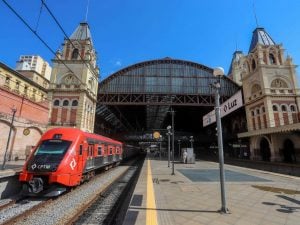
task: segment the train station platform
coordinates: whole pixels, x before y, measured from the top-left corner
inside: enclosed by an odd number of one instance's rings
[[[207,161],[198,161],[194,164],[175,163],[175,175],[171,175],[172,171],[172,164],[169,168],[167,161],[148,157],[145,161],[132,197],[123,225],[200,225],[268,225],[298,225],[300,220],[300,178],[296,177],[251,169],[229,165],[225,164],[225,172],[226,206],[230,212],[224,214],[220,212],[221,204],[221,195],[219,177],[219,164]]]
[[[4,178],[17,175],[18,174],[22,171],[22,168],[25,163],[25,160],[20,160],[16,161],[8,161],[6,162],[4,170],[2,170],[3,161],[0,161],[0,179],[3,178]]]
[[[21,189],[21,185],[19,181],[18,180],[18,176],[21,171],[23,166],[25,162],[25,160],[20,160],[16,161],[8,161],[6,162],[4,170],[2,170],[3,161],[0,161],[0,200],[8,198],[13,197],[19,193]]]

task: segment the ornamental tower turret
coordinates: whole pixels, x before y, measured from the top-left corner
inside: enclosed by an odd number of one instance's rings
[[[251,159],[261,159],[265,161],[279,161],[283,160],[287,162],[292,161],[294,147],[294,143],[298,143],[298,138],[292,131],[297,130],[299,126],[300,96],[300,91],[297,85],[295,66],[289,56],[285,57],[282,44],[277,44],[265,30],[264,28],[256,28],[253,32],[252,38],[248,54],[246,55],[239,53],[238,56],[235,54],[231,64],[230,73],[231,78],[242,85],[247,122],[248,132],[238,134],[238,138],[249,138],[251,155]]]
[[[94,123],[97,95],[99,70],[96,64],[96,60],[97,58],[88,24],[85,22],[79,24],[79,25],[70,37],[64,40],[61,50],[58,50],[56,56],[53,60],[53,69],[51,74],[49,94],[49,99],[51,99],[50,127],[57,126],[67,126],[76,127],[88,132],[94,132]]]

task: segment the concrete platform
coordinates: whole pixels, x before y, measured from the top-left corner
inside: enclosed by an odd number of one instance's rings
[[[226,214],[220,213],[221,204],[221,200],[219,176],[219,164],[206,161],[198,161],[194,164],[189,164],[175,163],[175,175],[171,175],[172,169],[168,168],[167,161],[148,158],[145,162],[138,181],[128,210],[123,225],[146,225],[150,224],[169,225],[196,225],[200,224],[221,225],[298,225],[300,224],[300,178],[291,176],[244,168],[235,166],[225,165],[226,175],[226,195],[227,207],[230,213]]]
[[[0,161],[0,179],[3,178],[4,178],[17,175],[18,174],[22,171],[22,168],[25,162],[25,160],[20,160],[16,161],[7,161],[5,165],[5,169],[3,171],[2,168],[3,161]]]
[[[1,169],[2,167],[3,162],[0,161],[0,199],[4,199],[12,197],[20,192],[21,188],[21,185],[18,180],[18,176],[21,171],[23,166],[25,162],[24,160],[21,160],[17,161],[9,161],[7,162],[4,170]]]

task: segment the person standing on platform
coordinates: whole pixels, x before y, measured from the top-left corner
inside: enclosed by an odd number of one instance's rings
[[[183,155],[183,161],[186,165],[187,161],[187,152],[188,151],[184,150]]]

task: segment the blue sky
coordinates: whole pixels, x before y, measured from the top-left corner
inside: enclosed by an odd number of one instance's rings
[[[90,26],[94,44],[98,55],[98,64],[100,68],[102,78],[125,67],[142,61],[167,57],[187,60],[196,62],[213,68],[221,65],[227,73],[230,64],[232,55],[235,50],[241,50],[247,54],[250,45],[252,32],[256,27],[253,5],[254,4],[259,26],[264,27],[276,43],[282,43],[287,53],[292,56],[295,64],[300,64],[300,0],[294,0],[203,0],[89,0],[90,4],[88,16],[88,22]],[[0,61],[13,68],[20,55],[29,54],[38,54],[49,62],[53,57],[52,53],[39,41],[7,7],[1,0],[0,5],[1,32],[0,39]],[[55,52],[63,42],[64,36],[45,9],[42,10],[39,22],[38,20],[41,4],[40,0],[6,0],[33,27]],[[88,0],[45,0],[48,6],[57,18],[68,35],[72,34],[78,24],[84,20]]]

